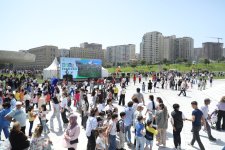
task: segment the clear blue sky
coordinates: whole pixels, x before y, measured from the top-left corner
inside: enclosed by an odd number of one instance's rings
[[[217,39],[212,39],[207,37],[222,37],[224,43],[225,39],[225,0],[139,0],[53,0],[0,0],[0,50],[18,50],[31,48],[44,45],[54,45],[60,48],[69,48],[73,46],[79,46],[79,44],[86,41],[91,42],[101,43],[104,47],[122,44],[136,44],[136,51],[139,52],[139,45],[145,32],[158,31],[167,36],[174,35],[178,37],[189,36],[194,38],[195,47],[200,47],[202,42],[211,41],[217,41]]]

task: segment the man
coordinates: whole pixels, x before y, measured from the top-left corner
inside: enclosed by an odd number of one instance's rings
[[[173,108],[174,110],[171,114],[172,118],[171,116],[171,123],[173,127],[173,132],[174,144],[176,149],[179,150],[181,149],[181,138],[180,134],[182,130],[183,126],[183,120],[186,120],[184,114],[180,111],[179,110],[179,106],[180,108],[179,104],[173,104]]]
[[[140,93],[140,88],[138,88],[136,89],[137,93],[135,93],[132,97],[133,100],[135,97],[137,98],[139,103],[143,103],[144,106],[145,104],[144,97],[142,93]]]
[[[18,101],[16,103],[16,108],[10,111],[5,117],[5,119],[15,122],[16,122],[16,121],[20,123],[21,129],[21,130],[25,135],[26,123],[26,115],[23,109],[22,108],[22,102]]]
[[[118,100],[118,94],[119,90],[117,86],[115,84],[113,90],[114,95],[114,99],[117,100]]]
[[[203,116],[203,112],[202,114],[201,110],[198,109],[197,103],[198,102],[194,101],[190,103],[192,104],[191,105],[194,110],[192,112],[192,117],[191,119],[187,119],[187,120],[192,122],[192,126],[193,138],[191,142],[191,143],[188,144],[191,145],[192,147],[197,139],[198,144],[200,148],[200,150],[205,150],[205,149],[200,139],[199,132],[201,129],[201,120],[205,126],[205,120]]]
[[[206,123],[206,126],[205,127],[207,131],[208,137],[210,141],[216,141],[216,140],[211,134],[211,129],[208,123],[207,119],[211,118],[210,117],[208,113],[209,111],[208,106],[210,103],[211,102],[210,99],[209,100],[208,98],[204,100],[205,107],[204,105],[203,107],[202,105],[201,110],[203,114],[204,119]]]
[[[181,83],[181,90],[179,94],[177,95],[179,96],[183,93],[184,96],[186,96],[187,83],[186,80],[182,80],[184,81]]]
[[[128,146],[130,147],[132,143],[131,142],[131,127],[134,119],[133,118],[134,116],[133,103],[131,100],[127,105],[129,106],[125,108],[125,111],[126,115],[124,119],[125,129],[125,135]]]

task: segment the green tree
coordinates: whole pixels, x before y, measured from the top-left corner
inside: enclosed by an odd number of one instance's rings
[[[204,59],[204,64],[210,64],[210,60],[208,59]]]
[[[145,60],[141,60],[141,65],[145,65],[146,63],[146,61]]]

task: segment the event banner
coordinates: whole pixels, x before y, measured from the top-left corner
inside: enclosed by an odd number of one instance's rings
[[[60,78],[62,79],[67,75],[72,75],[73,79],[86,78],[99,78],[101,77],[102,61],[103,60],[97,59],[77,58],[61,57],[60,60]]]

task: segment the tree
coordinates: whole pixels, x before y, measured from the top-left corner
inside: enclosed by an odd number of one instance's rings
[[[204,64],[210,64],[210,60],[208,59],[204,59]]]
[[[145,65],[146,63],[146,61],[145,60],[141,60],[141,65]]]

